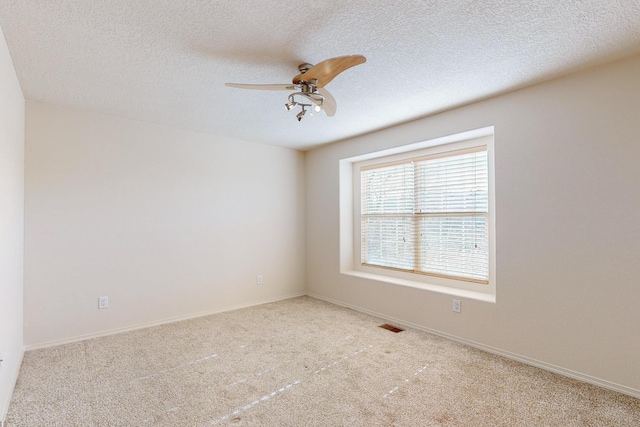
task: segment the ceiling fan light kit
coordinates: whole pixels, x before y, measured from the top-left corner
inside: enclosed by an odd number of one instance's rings
[[[338,75],[347,69],[366,62],[366,58],[360,54],[329,59],[314,65],[307,63],[300,64],[298,68],[299,74],[293,78],[292,84],[269,84],[265,85],[255,84],[248,84],[226,83],[228,87],[247,89],[264,90],[299,90],[290,94],[288,98],[288,102],[283,105],[288,112],[297,106],[301,107],[301,111],[295,116],[300,122],[307,112],[306,107],[312,107],[315,112],[325,111],[328,117],[334,116],[337,108],[336,100],[324,87]],[[295,101],[297,96],[302,101]],[[305,100],[311,102],[306,104]]]

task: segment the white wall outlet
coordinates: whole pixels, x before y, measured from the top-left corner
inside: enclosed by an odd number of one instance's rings
[[[108,308],[108,296],[103,296],[99,297],[99,309],[103,309]]]
[[[453,312],[461,313],[461,301],[456,299],[453,300],[452,308]]]
[[[256,284],[258,285],[262,285],[263,281],[263,276],[261,275],[257,275],[256,278]]]

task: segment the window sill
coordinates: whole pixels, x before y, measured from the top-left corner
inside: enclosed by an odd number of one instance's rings
[[[492,303],[496,303],[496,298],[495,294],[485,293],[437,285],[421,282],[375,274],[354,270],[347,270],[345,271],[341,271],[341,274],[370,280],[415,288],[463,298],[471,299],[484,302]]]

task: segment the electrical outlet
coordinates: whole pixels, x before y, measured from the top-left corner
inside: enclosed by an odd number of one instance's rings
[[[452,308],[453,312],[461,313],[461,301],[454,298]]]
[[[108,308],[108,296],[103,296],[99,297],[99,309],[103,309]]]
[[[258,285],[262,285],[263,281],[263,276],[261,275],[257,275],[256,278],[256,284]]]

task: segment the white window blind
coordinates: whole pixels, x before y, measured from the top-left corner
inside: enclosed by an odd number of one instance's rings
[[[487,149],[483,146],[364,167],[361,168],[361,261],[363,265],[388,268],[415,273],[431,275],[486,284],[489,278],[488,239],[488,176]]]

